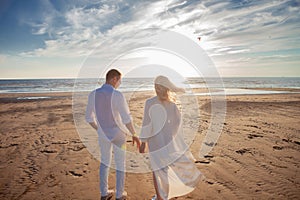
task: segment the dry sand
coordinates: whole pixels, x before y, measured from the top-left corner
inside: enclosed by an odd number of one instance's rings
[[[198,160],[196,165],[206,177],[193,192],[177,199],[299,199],[300,195],[300,94],[278,94],[274,95],[255,95],[233,96],[227,97],[227,113],[222,134],[216,146],[205,160]],[[72,110],[72,94],[66,93],[54,93],[50,94],[0,94],[1,130],[1,139],[0,150],[1,156],[0,199],[100,199],[99,192],[99,177],[98,173],[99,161],[91,156],[81,141],[74,125]],[[149,199],[154,193],[151,173],[141,174],[127,173],[125,189],[128,193],[128,199]],[[198,98],[201,111],[200,126],[191,150],[196,158],[203,138],[210,123],[210,98],[203,96]],[[131,98],[129,105],[136,123],[140,125],[142,118],[144,101],[152,94],[140,94]],[[29,100],[15,99],[21,96],[53,96],[49,99]],[[110,188],[115,188],[115,173],[112,169],[109,179]]]

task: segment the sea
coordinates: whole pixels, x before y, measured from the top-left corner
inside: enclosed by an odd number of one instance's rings
[[[293,89],[300,89],[300,77],[246,77],[204,78],[195,78],[186,78],[182,80],[174,81],[179,87],[183,87],[187,89],[192,88],[199,88],[222,89],[225,91],[226,95],[261,94],[286,93],[296,91],[278,90],[278,88],[284,89],[288,88]],[[104,83],[104,79],[24,79],[22,80],[18,79],[6,80],[0,80],[0,93],[38,93],[77,92],[84,92],[91,91],[99,87]],[[123,78],[121,86],[118,89],[123,92],[142,91],[148,91],[153,90],[153,78]],[[207,93],[200,93],[196,95],[212,95]]]

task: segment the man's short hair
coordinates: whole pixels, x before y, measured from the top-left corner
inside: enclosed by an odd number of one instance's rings
[[[121,75],[121,74],[118,70],[114,69],[112,69],[108,71],[106,75],[106,81],[108,81],[114,78],[114,77],[118,77],[118,79]]]

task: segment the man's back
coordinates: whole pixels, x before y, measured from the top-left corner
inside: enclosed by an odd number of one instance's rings
[[[124,124],[130,123],[132,119],[130,113],[127,103],[122,93],[116,90],[109,84],[105,84],[100,88],[91,93],[89,98],[93,98],[94,102],[94,112],[96,116],[97,123],[108,137],[108,138],[112,139],[117,132],[121,131],[125,133],[127,130]]]
[[[103,86],[95,91],[95,112],[97,120],[102,129],[108,129],[116,127],[117,125],[114,118],[112,98],[112,96],[114,92],[114,88],[108,84],[104,84]]]

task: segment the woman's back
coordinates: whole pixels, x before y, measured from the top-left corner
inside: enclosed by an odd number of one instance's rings
[[[177,132],[180,124],[180,114],[175,103],[171,102],[161,102],[158,97],[154,97],[147,100],[145,107],[145,111],[149,118],[144,120],[143,126],[151,125],[149,128],[148,139],[149,152],[155,151],[172,144],[170,144]]]

